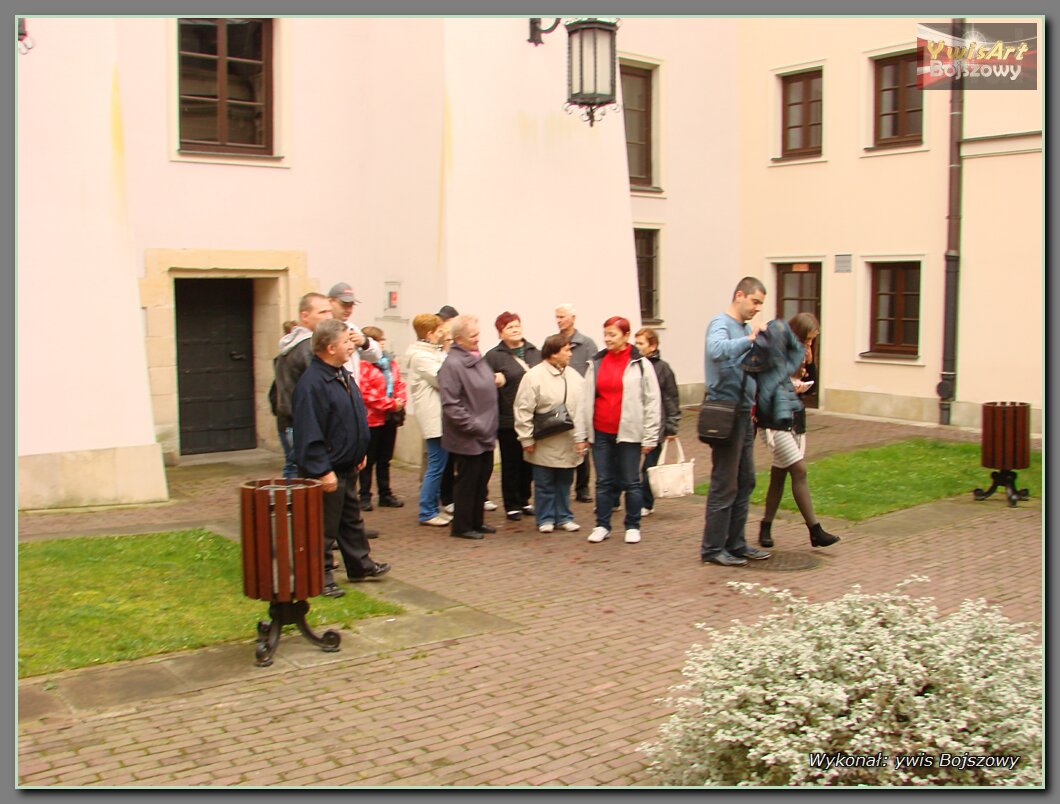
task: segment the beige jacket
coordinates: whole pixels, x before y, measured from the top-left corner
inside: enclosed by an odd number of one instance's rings
[[[575,443],[588,440],[588,430],[590,423],[584,401],[584,379],[574,370],[568,368],[562,372],[545,360],[531,369],[522,378],[513,405],[515,432],[523,447],[533,444],[535,448],[532,453],[524,453],[525,460],[536,465],[555,468],[570,468],[579,465],[583,459],[576,453]],[[574,429],[556,434],[540,441],[533,439],[533,414],[547,412],[564,401],[564,383],[566,383],[566,406],[575,424]]]
[[[438,383],[438,372],[447,355],[442,348],[424,341],[415,341],[407,348],[406,355],[409,364],[406,373],[406,382],[412,402],[412,409],[425,439],[441,437],[442,433],[441,401]]]

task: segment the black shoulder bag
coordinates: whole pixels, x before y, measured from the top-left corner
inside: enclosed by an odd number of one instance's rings
[[[734,430],[739,406],[743,398],[748,372],[744,371],[737,402],[722,400],[709,400],[705,394],[699,413],[698,422],[698,437],[701,442],[716,446],[725,446],[730,440]]]
[[[574,428],[574,424],[566,407],[567,384],[564,376],[564,395],[563,402],[546,412],[533,414],[533,439],[540,440]]]

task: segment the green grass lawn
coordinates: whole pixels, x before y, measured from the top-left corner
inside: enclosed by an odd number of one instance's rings
[[[22,544],[18,545],[18,675],[23,677],[235,641],[256,639],[256,621],[268,619],[268,603],[243,597],[241,551],[240,545],[202,529],[132,536],[86,537]],[[306,621],[315,629],[325,623],[347,626],[362,618],[403,612],[401,606],[373,599],[356,588],[347,587],[343,598],[313,597]]]
[[[980,444],[913,439],[879,447],[831,455],[808,464],[809,482],[816,514],[858,521],[889,512],[952,496],[971,493],[977,487],[986,490],[991,485],[990,470],[980,466]],[[1032,451],[1030,468],[1017,471],[1019,487],[1028,489],[1032,498],[1041,499],[1042,475],[1041,451]],[[768,468],[756,474],[756,485],[751,501],[757,504],[764,504],[770,474]],[[797,511],[788,482],[781,504],[783,510]],[[696,494],[706,494],[710,483],[696,486]],[[984,505],[999,498],[1005,500],[999,489]]]

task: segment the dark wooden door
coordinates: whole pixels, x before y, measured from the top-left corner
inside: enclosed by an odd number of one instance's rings
[[[809,263],[783,263],[777,264],[778,291],[777,296],[777,316],[789,321],[797,312],[811,312],[822,325],[822,332],[824,327],[821,317],[821,263],[811,262]],[[802,399],[808,408],[817,408],[819,403],[819,391],[822,380],[821,349],[821,334],[813,344],[813,356],[816,372],[815,384],[810,391],[802,395]]]
[[[175,279],[178,388],[181,454],[190,454],[256,448],[252,334],[253,288],[251,279]]]

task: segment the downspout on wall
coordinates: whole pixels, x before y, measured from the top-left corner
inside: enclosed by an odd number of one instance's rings
[[[945,425],[951,424],[951,405],[956,395],[956,363],[962,199],[962,168],[960,151],[963,134],[963,84],[955,80],[950,90],[950,143],[947,248],[945,255],[945,274],[942,365],[941,378],[936,389],[939,398],[939,423]],[[963,38],[965,19],[956,17],[952,22],[952,36]]]

